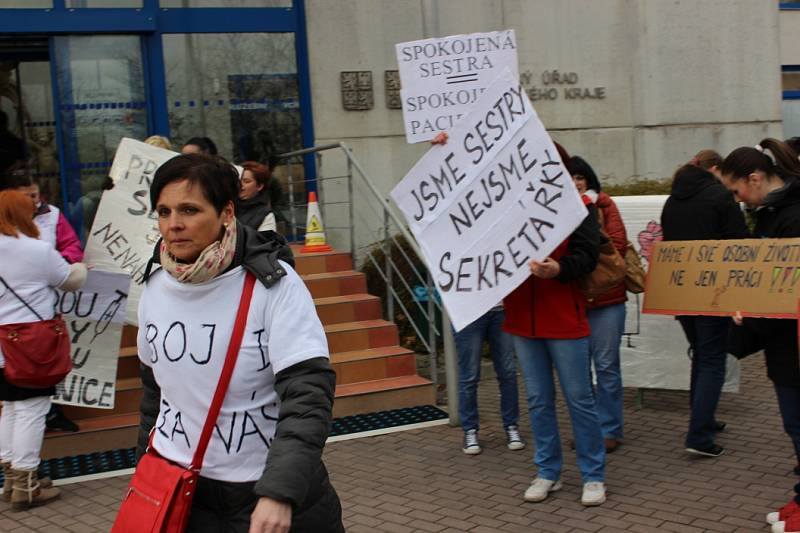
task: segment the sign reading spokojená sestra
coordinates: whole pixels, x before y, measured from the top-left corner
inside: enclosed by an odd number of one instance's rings
[[[545,259],[582,221],[587,212],[569,174],[563,166],[556,149],[516,78],[508,70],[486,90],[473,108],[450,132],[448,144],[432,147],[393,190],[390,195],[406,217],[456,329],[460,330],[495,305],[530,275],[529,261]]]
[[[509,69],[515,80],[518,76],[517,46],[513,29],[495,32],[468,34],[401,43],[395,45],[401,81],[401,98],[407,141],[413,143],[430,140],[441,131],[449,131],[471,108],[484,92],[505,69]]]
[[[127,273],[132,280],[128,302],[127,323],[135,325],[139,298],[142,290],[143,274],[154,247],[160,236],[155,214],[150,211],[149,189],[155,172],[160,165],[179,154],[124,137],[119,145],[109,174],[114,182],[114,188],[104,192],[86,244],[85,261],[105,271]]]
[[[650,258],[643,312],[676,315],[718,315],[729,316],[739,310],[745,316],[784,318],[796,318],[798,314],[798,300],[800,296],[800,238],[790,239],[755,239],[708,241],[679,241],[661,242],[656,245]]]

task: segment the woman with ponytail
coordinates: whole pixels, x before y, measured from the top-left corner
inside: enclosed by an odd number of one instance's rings
[[[723,183],[743,202],[755,210],[754,238],[783,238],[800,237],[800,162],[789,146],[779,140],[767,138],[754,147],[740,147],[727,156],[721,167]],[[793,441],[797,457],[800,462],[800,366],[798,362],[798,325],[795,319],[777,319],[741,318],[737,316],[736,323],[742,326],[735,337],[749,337],[751,341],[746,344],[763,348],[766,357],[767,373],[774,386],[785,429]],[[795,488],[796,496],[778,512],[768,513],[767,520],[775,533],[800,532],[800,483]],[[800,474],[800,469],[796,468],[795,473]]]

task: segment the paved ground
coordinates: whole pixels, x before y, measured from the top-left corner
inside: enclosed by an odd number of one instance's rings
[[[444,426],[334,443],[327,447],[325,458],[344,506],[346,526],[349,532],[472,531],[587,532],[652,531],[691,532],[707,531],[732,532],[769,531],[763,520],[764,513],[783,504],[791,494],[793,455],[790,442],[782,431],[774,397],[766,377],[760,356],[744,360],[742,390],[739,394],[724,394],[718,416],[729,424],[719,440],[729,451],[719,459],[697,459],[686,456],[681,447],[687,416],[687,392],[648,391],[643,408],[636,408],[634,390],[626,391],[626,444],[608,459],[607,478],[610,499],[602,507],[586,509],[579,504],[580,485],[573,453],[566,451],[567,467],[563,475],[564,489],[539,505],[522,502],[522,495],[535,473],[531,465],[532,447],[518,452],[507,451],[497,413],[497,388],[490,380],[481,386],[484,454],[467,458],[460,452],[461,430]],[[0,532],[107,532],[128,478],[122,477],[65,486],[63,500],[29,512],[11,513],[6,503],[0,503]],[[560,421],[564,432],[568,433],[568,420],[562,405]],[[530,442],[529,424],[524,418],[521,424]]]

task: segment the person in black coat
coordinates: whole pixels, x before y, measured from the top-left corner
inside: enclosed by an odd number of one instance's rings
[[[715,433],[725,427],[723,423],[716,421],[715,414],[724,382],[727,353],[727,342],[731,321],[729,317],[699,316],[677,316],[687,338],[692,355],[690,389],[690,400],[691,414],[685,443],[686,451],[698,455],[715,457],[724,453],[724,448],[714,442]],[[671,193],[664,206],[661,217],[664,241],[714,240],[744,238],[748,235],[743,214],[730,192],[708,171],[698,166],[687,164],[679,169],[674,176]]]
[[[754,147],[739,147],[726,157],[721,167],[723,183],[742,201],[752,208],[755,218],[754,236],[761,238],[783,238],[800,237],[800,162],[791,148],[778,139],[766,138]],[[742,326],[734,329],[732,350],[739,351],[742,344],[748,347],[746,353],[763,349],[766,359],[767,373],[774,386],[785,430],[793,441],[797,457],[800,462],[800,373],[797,319],[742,318],[737,313],[736,322]],[[772,524],[772,532],[800,532],[800,484],[796,484],[795,497],[780,510],[767,515],[767,521]],[[800,475],[800,468],[796,468],[795,473]]]

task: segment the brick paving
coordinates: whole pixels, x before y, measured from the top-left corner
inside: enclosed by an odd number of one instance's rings
[[[521,426],[529,444],[525,451],[507,451],[498,412],[498,394],[493,380],[484,379],[480,389],[483,454],[469,457],[460,453],[461,429],[444,426],[329,444],[324,457],[343,503],[345,522],[349,532],[522,532],[699,532],[738,532],[769,531],[762,516],[786,502],[792,492],[794,459],[790,441],[783,432],[772,389],[765,376],[762,359],[756,356],[743,361],[741,393],[723,395],[717,417],[728,422],[728,429],[718,438],[728,452],[718,459],[694,459],[683,452],[683,436],[687,423],[687,392],[647,390],[643,408],[636,407],[635,390],[625,390],[626,444],[608,458],[607,477],[609,500],[601,507],[585,508],[579,504],[580,483],[573,452],[565,450],[564,488],[540,504],[524,503],[521,496],[534,475],[530,430],[524,408]],[[15,513],[0,501],[0,532],[108,532],[128,476],[63,486],[63,499],[41,508]],[[565,407],[560,405],[559,419],[565,440],[571,438]]]

